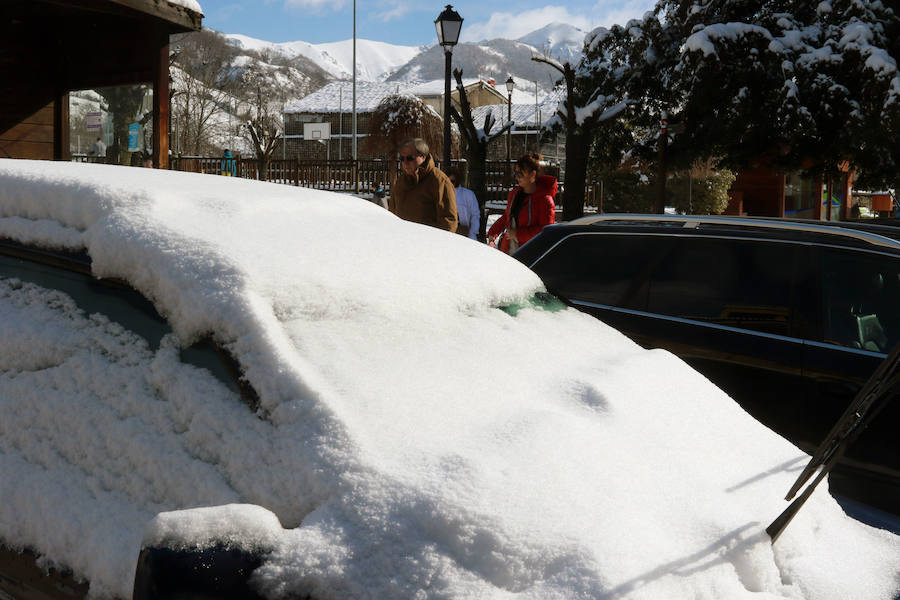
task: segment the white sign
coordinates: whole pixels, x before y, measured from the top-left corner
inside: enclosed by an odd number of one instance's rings
[[[330,139],[330,123],[326,122],[321,123],[304,123],[304,140],[326,140]]]
[[[87,112],[86,115],[86,120],[87,130],[100,130],[102,127],[102,113],[98,112]]]

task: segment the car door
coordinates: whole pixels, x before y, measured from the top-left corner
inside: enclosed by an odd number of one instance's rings
[[[580,233],[567,237],[533,266],[550,290],[616,328],[647,348],[661,347],[675,353],[731,395],[756,418],[785,435],[800,409],[793,400],[803,394],[801,322],[796,322],[796,294],[792,279],[806,257],[804,246],[774,241],[663,233],[621,232],[613,233]]]
[[[812,425],[816,428],[814,443],[821,441],[886,355],[900,340],[900,258],[890,254],[817,245],[813,251],[815,271],[819,274],[815,301],[809,306],[818,325],[811,333],[804,349],[804,374],[811,384],[811,397],[817,402],[817,410],[810,411]],[[900,420],[900,402],[895,401],[888,404],[846,452],[847,464],[890,478],[900,478],[900,445],[896,437],[896,425]]]
[[[680,236],[667,259],[651,276],[646,312],[654,317],[658,330],[646,339],[675,353],[729,394],[759,421],[789,438],[797,434],[793,427],[804,410],[795,401],[807,386],[802,377],[802,338],[798,333],[803,324],[796,319],[798,293],[794,284],[795,275],[806,257],[803,246],[778,241],[709,236]]]

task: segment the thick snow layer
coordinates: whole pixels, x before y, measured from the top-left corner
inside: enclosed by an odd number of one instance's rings
[[[0,160],[0,235],[32,243],[87,249],[97,276],[123,278],[152,301],[175,329],[155,350],[113,321],[83,312],[66,296],[19,280],[0,279],[0,540],[31,548],[91,581],[91,596],[129,596],[141,541],[174,545],[227,541],[269,553],[254,583],[271,594],[311,593],[317,598],[729,598],[890,599],[900,590],[900,538],[847,518],[822,485],[773,547],[763,529],[786,505],[781,499],[807,457],[751,418],[722,392],[667,351],[647,351],[593,318],[570,309],[550,312],[526,301],[542,284],[517,261],[470,239],[404,221],[365,201],[332,193],[212,176],[98,165]],[[258,416],[209,373],[179,361],[178,348],[209,332],[235,355],[262,400]]]
[[[204,14],[201,6],[197,0],[168,0],[169,4],[180,6],[199,14]]]

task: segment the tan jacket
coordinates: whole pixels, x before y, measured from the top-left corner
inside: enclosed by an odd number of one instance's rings
[[[453,232],[457,231],[458,219],[454,188],[448,177],[436,167],[430,154],[412,177],[402,171],[391,189],[389,205],[389,210],[404,220],[425,224]]]

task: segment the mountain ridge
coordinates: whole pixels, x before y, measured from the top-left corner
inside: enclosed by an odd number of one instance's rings
[[[515,87],[533,91],[536,87],[545,91],[553,88],[560,75],[548,65],[532,61],[531,57],[536,54],[550,55],[561,61],[577,62],[586,32],[568,24],[554,21],[515,40],[500,38],[473,43],[467,42],[458,44],[453,51],[453,67],[462,69],[466,77],[492,78],[502,83],[510,76],[517,82]],[[377,41],[357,38],[357,81],[418,83],[444,78],[444,56],[440,46],[403,46]],[[352,79],[352,39],[333,42],[314,44],[302,41],[284,42],[270,42],[239,34],[221,34],[239,52],[252,52],[264,57],[274,54],[289,60],[302,58],[315,64],[332,80]]]

